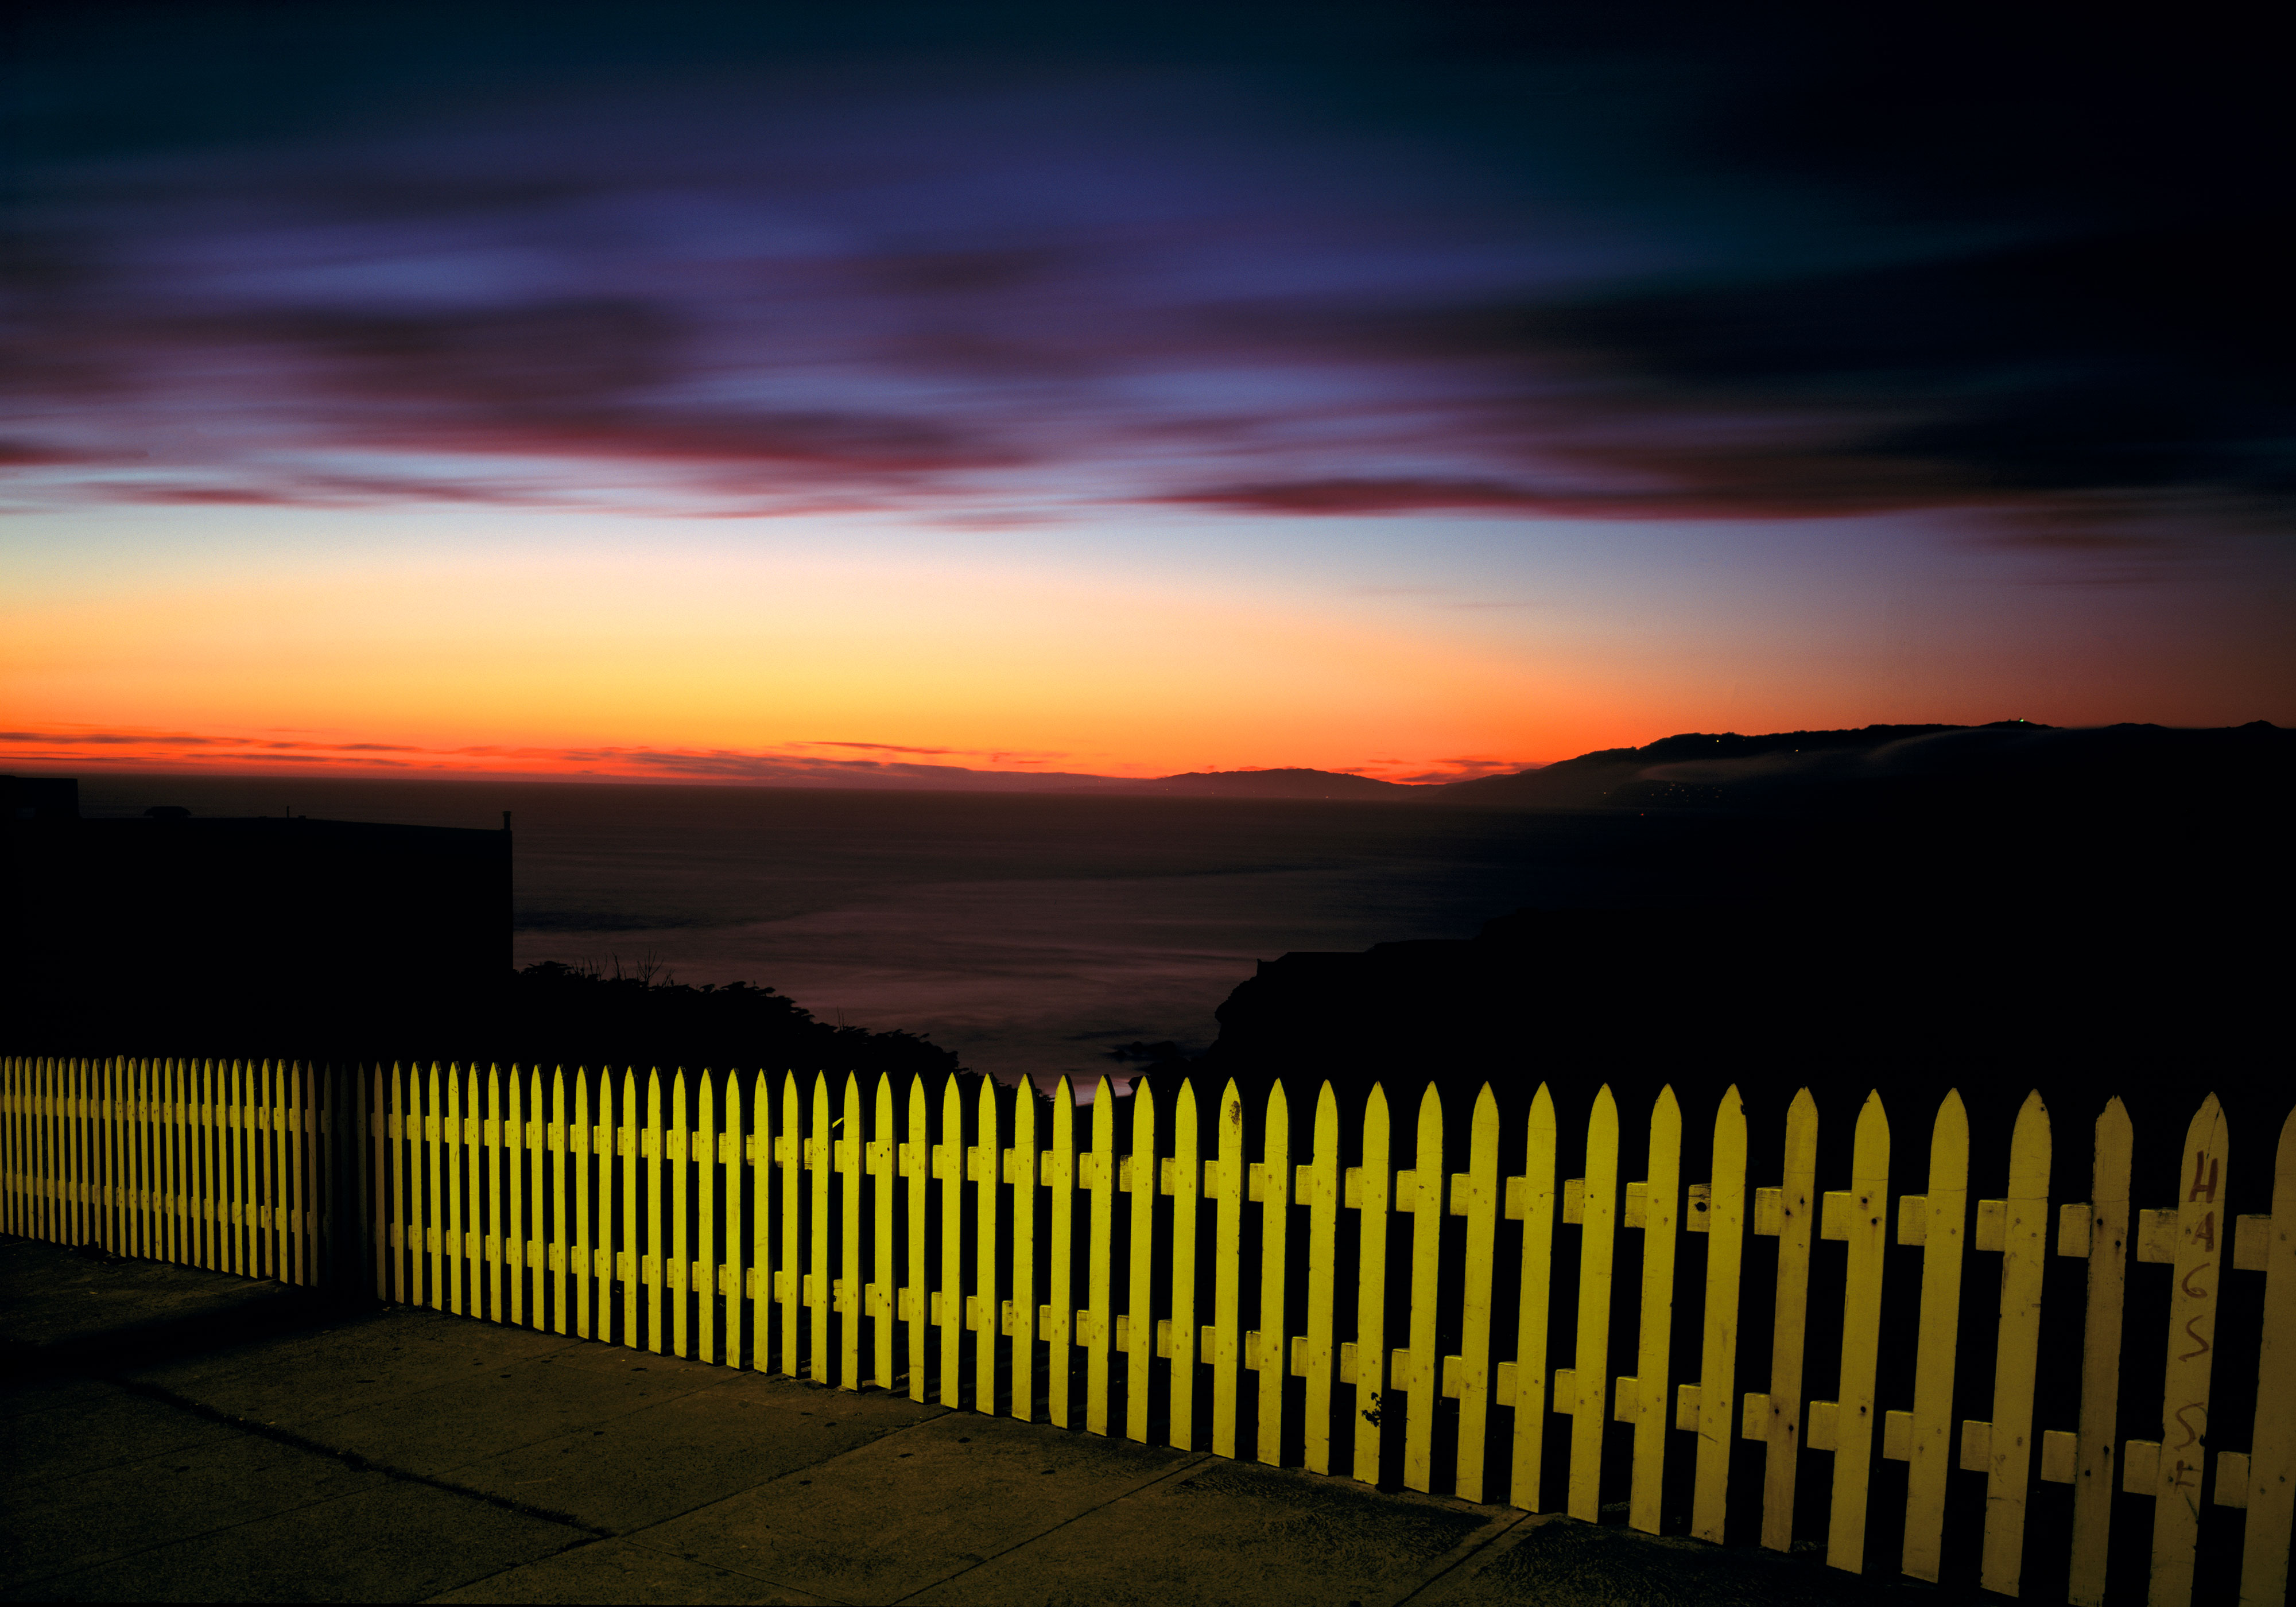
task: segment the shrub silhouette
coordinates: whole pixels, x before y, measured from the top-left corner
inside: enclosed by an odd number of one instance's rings
[[[594,965],[542,962],[513,973],[489,1037],[520,1061],[800,1070],[946,1074],[960,1070],[957,1055],[914,1033],[828,1024],[771,988],[748,983],[687,985],[650,963],[626,972],[617,958],[609,972]]]

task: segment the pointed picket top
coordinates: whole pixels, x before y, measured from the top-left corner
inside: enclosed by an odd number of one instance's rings
[[[1853,1146],[1868,1143],[1881,1143],[1885,1155],[1889,1131],[1886,1106],[1877,1087],[1870,1091],[1861,1107],[1853,1138]]]
[[[2050,1178],[2052,1135],[2049,1113],[2038,1090],[2030,1091],[2020,1108],[2012,1133],[2007,1193],[2012,1201],[2021,1199],[2046,1200]],[[2203,1112],[2214,1105],[2213,1095]],[[2200,1119],[2195,1117],[2196,1131]]]
[[[1949,1122],[1965,1144],[1968,1131],[1968,1118],[1965,1104],[1956,1087],[1949,1088],[1939,1103],[1933,1127],[1933,1133],[1941,1133],[1947,1130]]]

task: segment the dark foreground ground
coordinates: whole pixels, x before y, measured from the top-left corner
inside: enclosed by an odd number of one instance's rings
[[[279,1285],[0,1239],[5,1470],[0,1597],[18,1601],[1128,1603],[1590,1604],[1962,1603],[1972,1599],[1896,1579],[1856,1579],[1824,1569],[1819,1555],[1736,1551],[1332,1480],[932,1407],[876,1390],[857,1395],[410,1308],[328,1313]]]

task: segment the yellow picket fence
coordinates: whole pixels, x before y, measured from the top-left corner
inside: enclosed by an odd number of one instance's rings
[[[300,1065],[270,1062],[18,1060],[0,1061],[0,1232],[303,1285],[320,1282],[328,1216],[324,1193],[322,1074]]]
[[[1846,1189],[1821,1189],[1818,1105],[1805,1089],[1786,1110],[1776,1184],[1750,1176],[1749,1119],[1732,1088],[1694,1145],[1671,1088],[1632,1120],[1647,1144],[1638,1169],[1609,1088],[1590,1099],[1580,1147],[1546,1086],[1507,1123],[1488,1086],[1473,1101],[1464,1155],[1448,1152],[1440,1093],[1392,1113],[1381,1089],[1345,1114],[1329,1084],[1297,1123],[1280,1084],[1251,1111],[1234,1085],[1205,1112],[1191,1090],[1046,1104],[996,1086],[786,1078],[431,1067],[324,1078],[297,1065],[0,1062],[7,1232],[300,1280],[318,1262],[322,1195],[353,1207],[362,1272],[381,1299],[794,1376],[1257,1460],[1596,1519],[1617,1494],[1633,1528],[1822,1546],[1831,1566],[1963,1576],[2013,1596],[2045,1541],[2071,1603],[2189,1603],[2200,1566],[2256,1607],[2284,1603],[2296,1486],[2296,1115],[2279,1130],[2267,1213],[2230,1217],[2228,1123],[2213,1095],[2194,1114],[2161,1208],[2137,1210],[2131,1119],[2116,1098],[2094,1120],[2087,1200],[2051,1201],[2054,1130],[2037,1094],[2007,1134],[2005,1196],[1972,1198],[1972,1134],[1958,1095],[1933,1111],[1920,1193],[1890,1170],[1891,1126],[1878,1094],[1856,1113]],[[2037,1422],[2052,1231],[2054,1257],[2085,1259],[2075,1417]],[[2243,1356],[2220,1359],[2219,1297],[2241,1275],[2258,1278]],[[2122,1372],[2125,1337],[2166,1332],[2157,1391]],[[2234,1364],[2254,1379],[2252,1422],[2210,1420]],[[2130,1261],[2169,1264],[2162,1301],[2130,1296]],[[2033,1517],[2049,1484],[2071,1487],[2045,1521]],[[1833,1399],[1812,1398],[1807,1377],[1834,1378]]]

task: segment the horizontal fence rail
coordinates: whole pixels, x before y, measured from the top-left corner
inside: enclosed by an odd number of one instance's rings
[[[2041,1577],[2074,1603],[2284,1603],[2296,1486],[2296,1115],[2241,1160],[2270,1173],[2269,1213],[2230,1214],[2231,1134],[2214,1095],[2190,1118],[2173,1176],[2132,1176],[2135,1134],[2120,1099],[2069,1135],[2032,1095],[2005,1133],[1975,1134],[1958,1094],[1898,1135],[1878,1093],[1822,1152],[1817,1101],[1802,1090],[1775,1132],[1756,1131],[1734,1087],[1710,1111],[1685,1112],[1672,1090],[1627,1113],[1605,1086],[1568,1118],[1547,1086],[1505,1115],[1488,1085],[1451,1117],[1435,1087],[1399,1112],[1379,1088],[1346,1111],[1329,1084],[1297,1111],[1283,1086],[1200,1103],[1193,1087],[1045,1103],[983,1079],[927,1081],[449,1066],[338,1070],[268,1062],[0,1061],[0,1230],[291,1282],[359,1281],[382,1300],[914,1399],[1592,1520],[1620,1507],[1634,1529],[1823,1547],[1831,1566],[1961,1577],[2013,1596]],[[1972,1185],[1978,1154],[2006,1187],[1987,1199]],[[2053,1199],[2050,1180],[2079,1172],[2086,1199]]]

